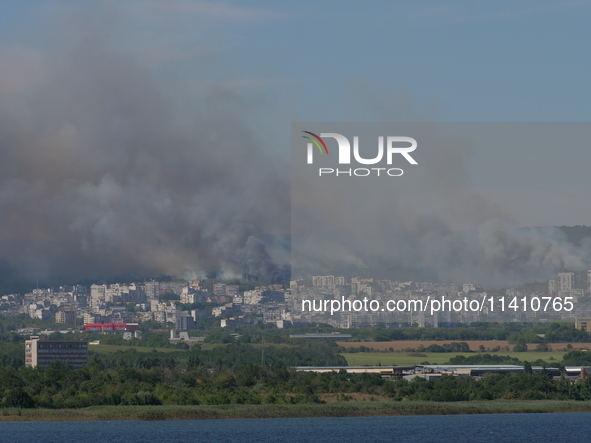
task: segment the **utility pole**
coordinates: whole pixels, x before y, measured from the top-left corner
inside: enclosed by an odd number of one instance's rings
[[[262,341],[261,354],[261,366],[265,366],[264,348],[264,337],[262,333],[261,337]]]

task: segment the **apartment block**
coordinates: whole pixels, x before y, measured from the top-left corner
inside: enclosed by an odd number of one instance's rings
[[[558,274],[559,280],[559,291],[567,291],[571,290],[575,288],[575,273],[571,272],[563,272],[565,273],[560,273]]]
[[[76,311],[68,310],[70,311],[60,311],[56,313],[55,319],[56,323],[74,323],[76,319]]]
[[[88,361],[88,341],[54,341],[42,339],[37,336],[34,336],[25,342],[25,364],[29,367],[45,367],[57,360],[68,363],[75,369],[79,369],[86,365]]]

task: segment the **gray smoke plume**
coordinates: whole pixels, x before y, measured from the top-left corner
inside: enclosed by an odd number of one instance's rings
[[[419,123],[296,123],[292,129],[293,156],[292,203],[292,277],[305,277],[319,273],[444,282],[470,282],[489,287],[506,287],[555,278],[560,271],[584,271],[591,266],[591,239],[587,238],[579,246],[570,243],[561,229],[555,227],[537,228],[520,228],[509,213],[483,189],[477,189],[470,174],[469,159],[477,144],[489,144],[478,148],[499,150],[499,146],[508,143],[512,154],[506,156],[508,164],[524,152],[539,156],[554,150],[558,139],[567,158],[569,147],[576,147],[579,153],[591,135],[591,124]],[[413,154],[419,165],[411,165],[399,156],[392,165],[337,164],[338,146],[334,140],[327,136],[329,155],[315,156],[313,165],[305,163],[306,141],[301,135],[305,130],[317,133],[339,133],[350,138],[358,135],[364,158],[375,158],[378,135],[414,135],[421,145]],[[402,177],[375,176],[319,175],[319,167],[345,170],[364,166],[401,167],[405,171]],[[549,197],[544,203],[549,210],[553,210],[553,200]],[[522,205],[525,212],[532,203],[524,199]],[[496,174],[503,181],[503,169]],[[526,174],[526,163],[521,170]]]
[[[22,48],[0,48],[0,269],[19,277],[64,283],[127,274],[145,277],[161,274],[192,278],[214,273],[228,277],[251,276],[269,281],[284,281],[287,276],[290,225],[294,220],[296,237],[312,227],[299,242],[294,264],[298,272],[317,275],[330,273],[463,282],[502,286],[554,277],[557,271],[587,269],[591,261],[589,241],[574,247],[557,228],[519,229],[506,212],[480,192],[473,192],[467,161],[473,147],[466,139],[433,151],[418,148],[414,180],[394,180],[390,189],[364,188],[352,181],[294,181],[294,202],[290,204],[290,168],[280,150],[287,151],[287,138],[267,140],[257,121],[261,101],[245,97],[236,90],[196,79],[192,82],[143,61],[134,52],[121,47],[83,20],[46,40],[44,53]],[[100,28],[113,19],[106,10],[92,17]],[[587,128],[581,140],[590,139]],[[546,149],[536,144],[537,154]],[[397,118],[408,112],[406,105]]]
[[[191,86],[142,65],[130,54],[112,49],[99,35],[81,31],[69,49],[53,48],[43,55],[23,50],[4,50],[0,55],[0,245],[0,258],[18,277],[64,282],[131,273],[138,276],[165,275],[194,278],[213,272],[226,277],[251,276],[269,281],[285,279],[282,263],[272,259],[266,247],[266,240],[289,233],[288,164],[279,161],[252,129],[249,117],[259,105],[228,88],[209,86],[204,93],[191,93]]]

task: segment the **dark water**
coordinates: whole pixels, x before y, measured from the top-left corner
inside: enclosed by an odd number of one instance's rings
[[[93,443],[134,442],[166,443],[171,442],[303,442],[327,443],[346,442],[496,442],[591,442],[591,413],[565,413],[559,414],[468,415],[446,416],[374,417],[337,418],[230,420],[189,420],[179,421],[45,422],[0,423],[0,442],[70,442]]]

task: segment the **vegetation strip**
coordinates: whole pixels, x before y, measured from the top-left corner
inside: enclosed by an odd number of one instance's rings
[[[341,417],[433,415],[528,413],[591,412],[591,402],[559,401],[555,402],[539,401],[474,401],[468,402],[341,402],[321,405],[317,404],[295,405],[240,405],[204,406],[105,406],[77,409],[5,409],[0,416],[0,421],[77,421],[98,420],[102,421],[121,420],[159,420],[280,418]]]

